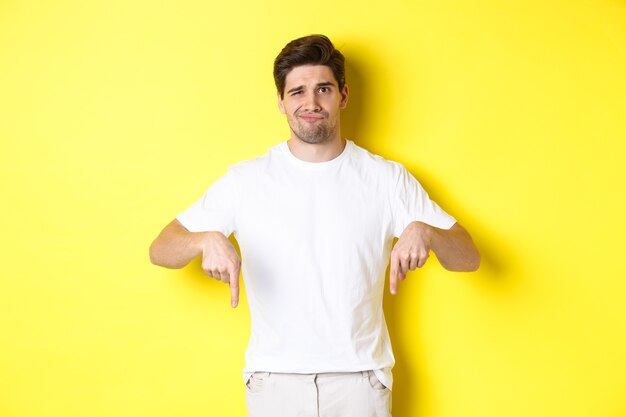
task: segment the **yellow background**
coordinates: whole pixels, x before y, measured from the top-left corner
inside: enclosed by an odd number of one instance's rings
[[[394,417],[626,417],[626,307],[625,228],[626,4],[623,0],[439,1],[312,2],[122,1],[5,1],[0,2],[0,261],[0,415],[4,417],[244,416],[243,356],[250,326],[246,298],[235,311],[229,307],[228,287],[202,274],[197,262],[183,270],[169,271],[149,264],[147,247],[162,227],[197,198],[233,163],[261,154],[288,135],[286,122],[277,110],[271,70],[274,57],[288,40],[311,33],[326,33],[347,56],[351,99],[343,117],[345,135],[369,150],[405,164],[442,206],[470,230],[483,255],[483,266],[476,274],[446,273],[434,259],[401,284],[398,296],[384,298],[395,354]]]

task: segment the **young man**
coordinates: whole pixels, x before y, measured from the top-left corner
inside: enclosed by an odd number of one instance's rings
[[[341,136],[340,111],[347,105],[348,91],[344,76],[344,58],[326,36],[316,35],[297,39],[287,44],[275,60],[274,71],[280,111],[286,115],[291,132],[290,139],[271,148],[265,155],[233,165],[198,201],[165,227],[149,249],[152,262],[169,268],[181,268],[200,255],[205,273],[230,285],[232,307],[238,304],[240,265],[243,269],[251,316],[251,333],[244,372],[248,412],[251,417],[292,417],[301,415],[347,417],[390,416],[393,355],[382,308],[386,266],[390,260],[390,291],[395,295],[399,281],[405,278],[408,271],[423,266],[432,250],[446,270],[474,271],[481,260],[469,234],[434,202],[402,165],[374,155]],[[240,245],[242,262],[227,238],[232,232]],[[399,238],[392,251],[393,237]]]

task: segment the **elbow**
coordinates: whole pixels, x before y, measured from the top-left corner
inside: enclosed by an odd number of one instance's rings
[[[467,265],[467,270],[464,272],[474,272],[478,270],[480,266],[481,262],[481,258],[480,254],[477,250],[475,254],[472,258],[471,258]]]
[[[166,249],[161,247],[153,242],[149,249],[149,256],[150,262],[154,265],[159,266],[170,269],[180,269],[187,265],[185,263],[178,261],[167,255]]]
[[[453,272],[474,272],[478,270],[480,266],[481,261],[481,257],[479,252],[476,249],[475,251],[462,259],[460,259],[453,263],[446,263],[441,265],[447,270]]]
[[[462,272],[474,272],[478,270],[480,266],[481,260],[481,256],[478,250],[474,247],[472,252],[470,256],[468,256],[466,263],[465,268]]]
[[[162,266],[163,266],[160,259],[158,255],[158,251],[154,243],[152,243],[149,249],[149,257],[150,261],[153,265]]]
[[[166,258],[162,255],[162,251],[154,241],[149,248],[149,256],[150,262],[154,265],[169,268],[173,268],[166,262]]]
[[[461,267],[460,272],[474,272],[478,270],[480,266],[481,262],[481,257],[480,253],[475,245],[472,243],[465,249],[465,256],[463,257],[463,261]]]

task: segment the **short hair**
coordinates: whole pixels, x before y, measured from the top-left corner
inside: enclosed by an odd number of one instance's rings
[[[335,48],[329,38],[323,35],[318,34],[303,37],[293,40],[286,45],[275,59],[273,74],[277,90],[282,98],[284,94],[285,82],[287,74],[295,67],[305,65],[325,65],[331,69],[338,84],[339,90],[342,90],[345,84],[345,59],[341,52]]]

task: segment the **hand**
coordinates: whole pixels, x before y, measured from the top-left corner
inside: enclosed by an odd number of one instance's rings
[[[229,285],[231,294],[231,306],[235,308],[238,304],[239,294],[239,277],[241,262],[234,247],[226,237],[221,232],[207,232],[202,244],[202,267],[206,274]]]
[[[426,262],[429,256],[431,246],[432,234],[432,227],[424,223],[415,221],[409,224],[401,234],[392,251],[390,262],[390,293],[396,294],[399,280],[404,280],[409,270],[414,270],[423,266]]]

